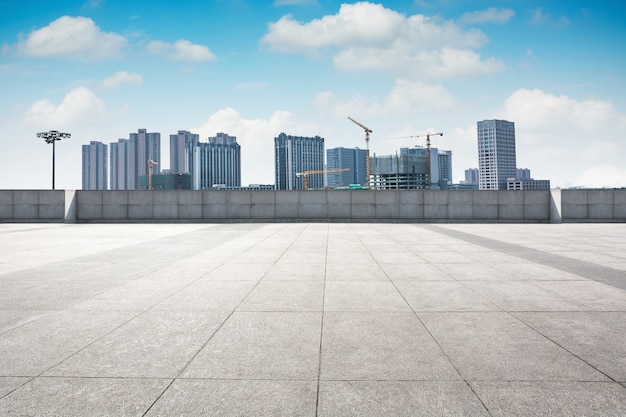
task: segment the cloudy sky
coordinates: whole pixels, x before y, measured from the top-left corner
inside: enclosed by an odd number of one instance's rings
[[[445,136],[433,138],[433,146],[452,151],[455,183],[463,179],[465,168],[477,167],[476,120],[499,118],[516,122],[518,168],[529,168],[535,179],[552,179],[552,186],[626,186],[626,5],[623,1],[467,0],[421,0],[344,2],[325,0],[174,0],[67,0],[60,2],[41,0],[0,0],[0,188],[50,188],[51,147],[35,136],[38,131],[61,130],[73,135],[57,144],[56,188],[81,188],[81,146],[94,139],[108,144],[142,128],[162,133],[162,169],[169,166],[169,135],[183,129],[200,134],[202,141],[220,131],[236,136],[242,147],[242,183],[273,183],[273,138],[280,133],[325,137],[327,147],[365,147],[363,130],[348,120],[348,115],[373,129],[369,150],[379,155],[390,154],[402,147],[424,145],[424,139],[407,137],[440,130]]]

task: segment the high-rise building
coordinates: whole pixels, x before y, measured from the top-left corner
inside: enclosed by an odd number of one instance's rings
[[[439,176],[438,182],[440,189],[447,189],[451,185],[453,181],[452,172],[452,151],[448,150],[438,150],[438,178]]]
[[[366,185],[366,159],[367,157],[366,150],[357,148],[349,148],[339,147],[326,150],[326,160],[328,173],[327,174],[327,185],[331,187],[342,186],[347,186],[354,184]],[[349,169],[349,171],[335,172],[330,172],[331,170]]]
[[[161,169],[161,164],[160,133],[150,133],[145,130],[147,129],[139,129],[137,133],[130,133],[130,140],[134,145],[134,153],[133,155],[136,172],[133,178],[134,184],[134,189],[140,189],[140,176],[148,175],[149,165],[148,161],[152,161],[158,163],[152,169],[153,174],[159,174]]]
[[[126,190],[140,189],[140,177],[148,174],[148,160],[158,163],[153,168],[153,174],[160,173],[161,160],[160,155],[160,133],[150,133],[143,129],[139,129],[137,133],[130,133],[129,139],[119,139],[117,143],[111,143],[111,189]]]
[[[82,190],[106,190],[108,185],[108,178],[107,174],[108,170],[107,161],[108,148],[106,144],[96,141],[91,141],[89,145],[82,145]]]
[[[170,172],[173,174],[182,174],[189,173],[188,150],[190,146],[195,146],[199,141],[199,135],[183,130],[179,130],[177,134],[170,135]]]
[[[324,138],[319,136],[311,137],[306,137],[292,136],[282,133],[275,138],[275,173],[276,189],[281,190],[304,190],[304,178],[295,174],[317,170],[321,171],[324,170]],[[307,176],[309,188],[324,188],[324,174],[312,174]]]
[[[510,178],[515,178],[517,174],[516,163],[515,136],[515,126],[513,122],[502,120],[485,120],[477,122],[478,149],[479,163],[479,189],[484,190],[507,190],[507,180]]]
[[[477,185],[479,184],[479,170],[476,168],[470,168],[465,170],[465,179],[464,184],[468,184]]]
[[[190,141],[187,148],[188,156],[189,171],[192,177],[193,189],[203,189],[227,187],[237,187],[241,186],[241,153],[240,146],[236,141],[236,137],[228,135],[224,133],[217,133],[216,137],[208,137],[208,143]]]

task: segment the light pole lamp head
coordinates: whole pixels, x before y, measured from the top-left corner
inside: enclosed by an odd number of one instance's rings
[[[45,142],[48,144],[55,142],[53,141],[58,141],[64,138],[68,138],[72,135],[69,133],[60,132],[55,130],[50,130],[52,131],[45,132],[41,132],[37,133],[37,137],[41,137],[44,138]]]

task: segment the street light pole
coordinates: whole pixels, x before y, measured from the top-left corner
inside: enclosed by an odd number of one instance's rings
[[[59,141],[63,138],[70,138],[71,134],[52,130],[48,132],[43,132],[37,133],[37,137],[41,137],[44,138],[45,142],[53,145],[52,162],[52,190],[56,189],[55,188],[55,142]]]

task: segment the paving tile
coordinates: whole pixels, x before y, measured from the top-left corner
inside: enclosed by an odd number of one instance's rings
[[[249,294],[238,308],[239,311],[322,311],[324,296],[324,281],[290,281],[272,280],[268,281],[264,279],[255,287],[253,291]]]
[[[170,296],[154,306],[154,310],[196,310],[219,311],[233,311],[251,291],[257,283],[257,281],[231,280],[212,280],[203,278],[174,293]]]
[[[466,383],[462,382],[386,381],[320,381],[319,417],[376,416],[448,416],[452,417],[461,416],[489,416],[488,412]]]
[[[537,282],[536,285],[558,294],[572,302],[581,303],[596,310],[605,311],[626,311],[626,290],[618,289],[600,282],[587,280],[581,281],[559,282]]]
[[[371,254],[377,263],[382,264],[404,264],[427,263],[422,258],[409,251],[401,249],[397,251],[393,252],[381,251],[377,248],[377,250],[372,251]]]
[[[150,410],[146,416],[252,416],[316,416],[317,381],[297,381],[239,380],[234,381],[226,380],[186,380],[182,379],[174,382]]]
[[[203,276],[204,279],[234,281],[241,280],[247,281],[256,280],[260,280],[270,269],[275,263],[231,263],[229,262],[215,269]]]
[[[552,281],[559,280],[566,281],[579,280],[582,278],[577,275],[544,265],[529,262],[523,263],[516,262],[516,263],[496,263],[493,267],[508,273],[512,276],[518,279],[533,281]]]
[[[4,398],[0,398],[0,415],[9,416],[142,416],[152,403],[167,386],[170,381],[161,379],[120,379],[98,378],[57,378],[41,377],[35,379]]]
[[[593,309],[589,306],[563,297],[562,294],[548,290],[535,283],[522,281],[500,282],[465,281],[466,285],[492,302],[502,308],[508,311],[587,311]]]
[[[305,280],[322,281],[325,279],[326,269],[326,265],[324,262],[318,263],[286,263],[281,260],[271,267],[267,273],[263,278],[264,281],[271,280],[293,280],[300,281]]]
[[[222,323],[226,317],[226,313],[191,311],[148,311],[82,350],[48,371],[45,375],[54,376],[111,377],[126,377],[175,378]]]
[[[543,380],[558,381],[606,381],[606,377],[576,357],[505,312],[471,313],[425,313],[417,313],[440,346],[466,380],[475,381],[539,381]]]
[[[322,346],[321,380],[459,380],[460,376],[455,370],[415,315],[410,313],[383,313],[329,312],[324,314],[324,324]]]
[[[626,415],[626,390],[618,384],[609,382],[471,382],[470,384],[493,416],[581,416],[590,417],[621,416]]]
[[[310,249],[296,249],[290,248],[277,260],[277,264],[289,264],[291,265],[296,264],[305,266],[309,264],[324,264],[326,261],[326,246],[325,245],[319,247],[314,250]]]
[[[0,399],[12,391],[18,388],[27,382],[32,378],[29,377],[0,377]]]
[[[21,326],[53,312],[51,311],[16,310],[0,310],[0,334],[17,327]]]
[[[371,266],[376,264],[376,261],[368,251],[364,249],[358,251],[335,251],[329,250],[327,256],[327,263],[330,265],[351,265],[366,265]]]
[[[398,290],[414,311],[501,311],[500,308],[465,285],[464,283],[456,281],[413,281],[399,280],[394,283]]]
[[[518,318],[558,344],[617,381],[626,381],[626,312],[615,313],[593,312],[552,312],[550,313],[514,313]]]
[[[386,274],[392,281],[401,280],[436,281],[451,280],[455,279],[437,266],[418,261],[414,263],[396,264],[381,263],[380,265]]]
[[[514,280],[519,280],[510,274],[497,269],[490,265],[483,263],[440,263],[436,266],[455,279],[465,281],[469,280],[476,281],[495,281],[508,282]]]
[[[318,372],[322,313],[304,312],[237,312],[232,315],[188,366],[182,376],[186,378],[241,379],[316,379]]]
[[[388,281],[388,277],[378,264],[370,263],[352,263],[347,260],[343,263],[336,262],[334,263],[328,263],[326,267],[326,281],[335,281],[356,280],[360,281],[367,280],[379,280]]]
[[[50,314],[0,335],[0,368],[3,376],[36,376],[65,359],[132,318],[137,313],[133,312],[109,311],[73,311],[67,310]]]
[[[392,283],[388,281],[328,281],[326,285],[324,303],[324,311],[399,311],[410,312],[411,310],[409,306]]]

